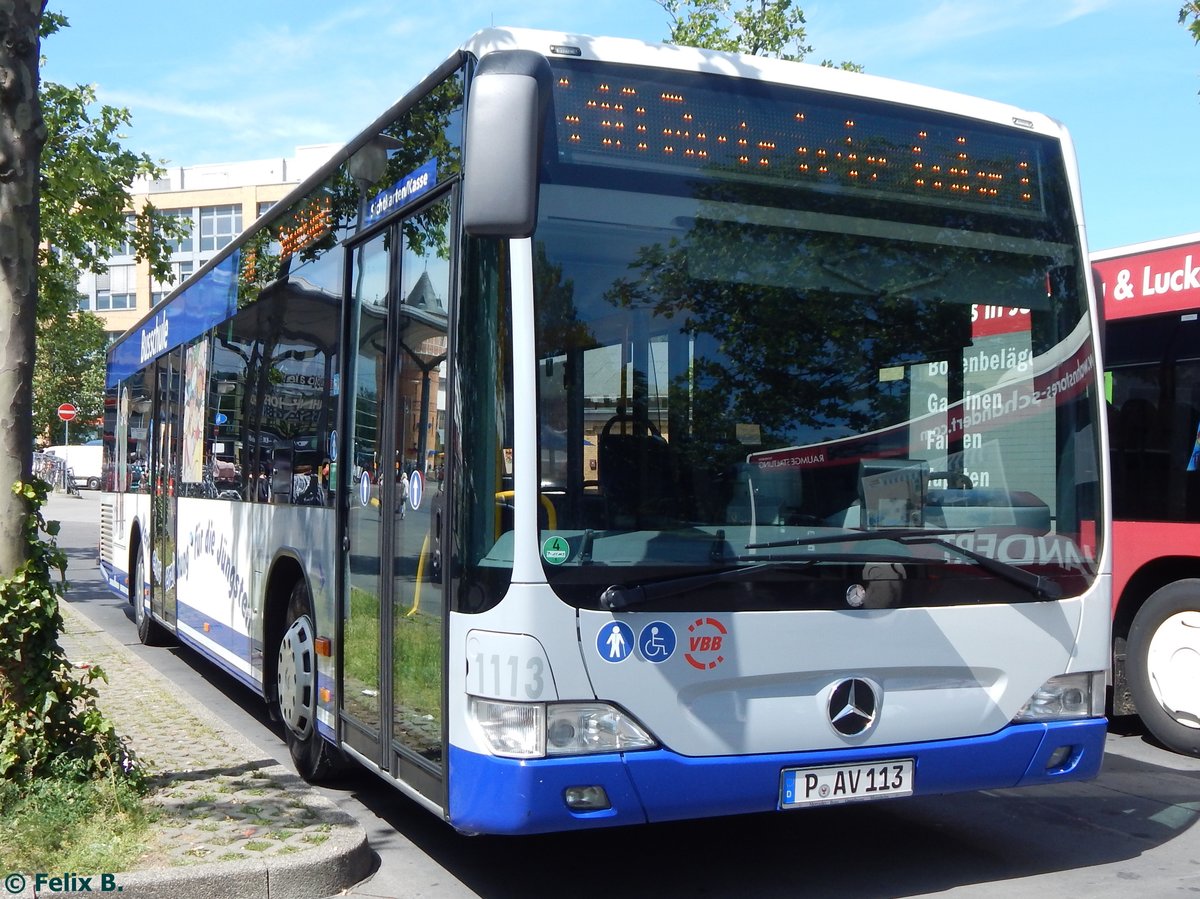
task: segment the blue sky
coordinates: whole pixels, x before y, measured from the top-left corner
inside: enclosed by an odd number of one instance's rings
[[[667,35],[670,20],[655,0],[424,0],[237,0],[177,4],[146,0],[52,0],[50,8],[66,14],[72,25],[43,44],[46,79],[68,84],[95,83],[102,102],[129,108],[133,118],[125,145],[172,164],[183,165],[290,156],[297,146],[349,140],[481,26],[514,25],[659,41]],[[1074,138],[1080,166],[1089,243],[1094,250],[1200,231],[1200,113],[1200,49],[1176,19],[1181,0],[813,0],[803,3],[814,60],[853,60],[870,73],[986,97],[1050,115],[1066,124]]]

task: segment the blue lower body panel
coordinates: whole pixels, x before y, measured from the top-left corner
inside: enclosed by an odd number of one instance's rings
[[[466,833],[526,834],[779,810],[782,771],[787,768],[862,764],[904,758],[914,758],[913,796],[1046,784],[1095,778],[1100,769],[1108,727],[1105,718],[1079,721],[1014,725],[991,735],[947,741],[819,752],[697,758],[685,757],[666,750],[525,761],[489,757],[450,747],[448,778],[448,808],[450,824]],[[612,807],[601,811],[576,812],[566,806],[563,796],[568,787],[599,785],[606,790]]]
[[[112,564],[101,559],[99,564],[102,576],[109,590],[122,598],[129,599],[129,583],[128,574],[115,568]]]

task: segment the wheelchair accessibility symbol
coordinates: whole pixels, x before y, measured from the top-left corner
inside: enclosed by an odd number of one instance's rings
[[[670,625],[662,621],[655,621],[643,626],[638,638],[638,648],[643,658],[651,663],[660,664],[671,658],[675,651],[677,644],[677,637]]]

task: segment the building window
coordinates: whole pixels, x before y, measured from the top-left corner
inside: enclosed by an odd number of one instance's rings
[[[236,205],[223,205],[225,206],[200,207],[200,251],[205,252],[218,250],[229,244],[241,230],[241,207]]]
[[[278,258],[282,253],[281,245],[278,239],[274,239],[269,243],[267,252],[272,256]],[[259,219],[277,204],[274,202],[269,202],[259,201],[257,209]],[[277,235],[279,229],[277,224],[272,226],[268,229],[272,235]]]
[[[134,294],[116,294],[103,290],[98,290],[96,297],[96,311],[117,311],[136,308],[136,298]]]
[[[91,307],[91,297],[86,294],[80,294],[78,297],[77,308],[82,311],[90,311]]]
[[[151,305],[156,306],[160,303],[174,290],[190,277],[194,269],[194,263],[190,260],[172,263],[171,267],[174,277],[173,283],[168,283],[157,281],[152,281]]]
[[[96,302],[95,309],[98,311],[136,309],[136,286],[135,265],[115,265],[109,267],[108,271],[96,276]]]
[[[136,251],[130,239],[130,235],[136,227],[136,216],[131,213],[126,215],[125,220],[125,230],[122,241],[113,251],[113,256],[123,256],[125,257],[134,256]]]
[[[193,252],[193,235],[195,227],[194,209],[171,209],[162,211],[164,215],[172,216],[186,229],[187,233],[185,237],[168,241],[172,254],[185,253],[189,254]]]

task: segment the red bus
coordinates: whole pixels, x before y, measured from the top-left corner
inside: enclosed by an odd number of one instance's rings
[[[1113,715],[1137,713],[1153,736],[1176,751],[1200,756],[1200,232],[1164,240],[1121,247],[1091,254],[1098,295],[1103,296],[1105,389],[1108,402],[1112,490],[1113,604]]]

